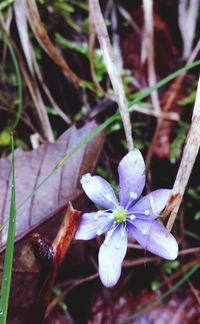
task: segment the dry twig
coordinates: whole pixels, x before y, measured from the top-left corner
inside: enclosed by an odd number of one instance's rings
[[[178,211],[189,179],[193,167],[199,150],[200,144],[200,79],[199,79],[193,113],[191,126],[187,136],[182,158],[176,178],[172,191],[172,196],[170,200],[168,205],[163,214],[165,217],[171,213],[167,225],[167,234],[169,234],[172,228]]]
[[[145,59],[147,55],[147,60],[148,78],[149,86],[152,87],[156,84],[156,76],[154,60],[154,37],[153,16],[153,4],[152,0],[143,0],[144,12],[145,32],[145,36],[143,40],[145,43]],[[158,91],[156,90],[151,93],[151,97],[152,103],[154,108],[157,113],[161,111],[160,107],[158,95]],[[144,59],[141,60],[144,61]]]
[[[110,42],[108,33],[101,10],[99,4],[99,0],[90,0],[89,3],[90,16],[95,27],[100,46],[102,50],[105,63],[114,91],[116,100],[118,104],[124,128],[129,150],[133,149],[133,143],[130,118],[127,105],[127,101],[126,99],[122,81],[120,76],[118,67],[116,66],[112,49]]]

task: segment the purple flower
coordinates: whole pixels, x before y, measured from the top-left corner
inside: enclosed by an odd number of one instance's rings
[[[178,254],[178,247],[176,239],[170,234],[167,238],[165,234],[166,229],[161,223],[155,220],[160,214],[166,205],[172,190],[164,189],[156,190],[143,197],[140,197],[145,184],[145,166],[143,158],[139,150],[134,149],[121,160],[118,167],[119,179],[119,202],[111,186],[106,180],[99,176],[91,176],[89,173],[84,175],[81,180],[82,187],[87,195],[95,204],[104,208],[105,210],[89,213],[82,214],[81,224],[75,236],[76,239],[88,240],[105,233],[105,239],[99,250],[99,273],[102,283],[107,287],[111,287],[116,284],[120,276],[122,263],[126,253],[128,234],[138,241],[143,248],[153,253],[166,259],[172,260],[176,258]]]

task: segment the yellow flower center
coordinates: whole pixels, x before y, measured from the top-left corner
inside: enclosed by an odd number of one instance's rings
[[[121,223],[126,221],[127,213],[127,211],[121,206],[120,206],[115,210],[114,210],[113,214],[115,222],[117,223]]]

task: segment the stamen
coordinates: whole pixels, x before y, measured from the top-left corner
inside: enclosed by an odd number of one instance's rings
[[[133,220],[137,217],[133,214],[131,215],[130,216],[130,220]]]
[[[112,212],[110,215],[109,213],[109,217],[108,215],[109,219],[112,219],[110,220],[114,219],[114,216]]]
[[[143,229],[139,226],[135,224],[135,223],[130,220],[130,219],[131,218],[127,219],[127,221],[137,228],[139,230],[143,233],[141,234],[147,235],[148,234],[148,230],[144,229]]]
[[[134,213],[137,217],[137,214],[143,215],[147,215],[145,216],[150,215],[150,210],[148,209],[144,211],[140,211],[134,210]],[[128,216],[132,215],[133,211],[129,211],[127,214]]]

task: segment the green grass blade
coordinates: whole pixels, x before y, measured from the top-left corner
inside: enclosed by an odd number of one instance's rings
[[[8,308],[10,291],[12,274],[13,257],[14,251],[15,226],[16,222],[16,209],[15,190],[15,186],[14,163],[14,144],[13,135],[11,135],[12,160],[12,183],[11,194],[10,213],[8,229],[8,234],[7,238],[5,256],[3,272],[1,288],[0,295],[0,323],[2,324],[6,324]]]
[[[15,0],[5,0],[7,1],[3,1],[0,5],[0,11],[1,11],[7,7],[7,6],[11,5],[14,1]]]
[[[14,67],[17,80],[18,90],[18,109],[14,123],[12,126],[13,129],[15,129],[19,122],[22,112],[23,94],[22,84],[22,80],[20,71],[16,56],[11,43],[9,40],[9,39],[4,33],[3,36],[3,40],[4,42],[7,46],[10,53],[13,64]]]
[[[57,170],[60,167],[77,151],[84,145],[88,143],[104,129],[110,125],[115,121],[120,119],[120,113],[116,113],[110,117],[92,132],[76,145],[58,164],[42,181],[23,201],[18,207],[17,205],[17,211],[24,206],[27,201],[38,191],[41,187]],[[158,89],[180,75],[197,66],[200,65],[200,60],[197,60],[191,64],[184,67],[171,74],[157,83],[156,85],[150,88],[143,90],[136,94],[135,99],[131,102],[129,104],[130,108],[129,109],[130,111],[134,110],[132,108],[133,105],[138,103],[142,100],[148,96],[156,89]]]
[[[173,285],[173,286],[160,296],[154,299],[149,303],[145,306],[140,308],[136,313],[131,316],[128,317],[124,320],[117,323],[118,324],[122,324],[130,321],[131,320],[135,319],[138,315],[142,314],[142,313],[158,303],[163,300],[171,294],[177,290],[177,288],[178,288],[187,281],[188,281],[191,276],[200,268],[200,263],[198,263],[192,267],[189,271],[185,273],[183,277]]]

